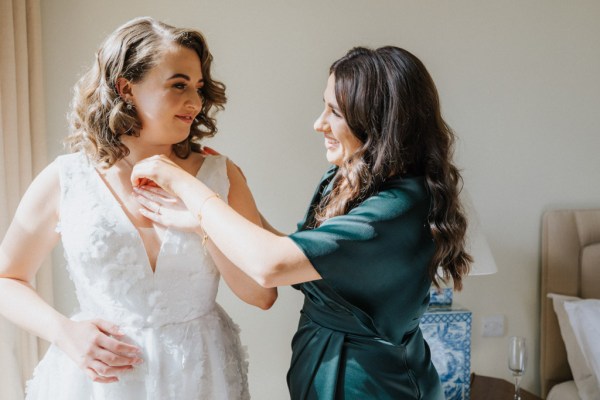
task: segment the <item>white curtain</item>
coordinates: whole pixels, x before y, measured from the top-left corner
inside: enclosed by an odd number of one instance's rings
[[[41,21],[39,0],[0,0],[0,217],[0,238],[5,233],[22,195],[35,175],[45,166],[47,161],[46,152],[44,104],[42,75],[41,44]],[[46,350],[47,344],[19,329],[0,317],[0,400],[23,400],[23,383],[31,377],[32,372],[40,357]],[[41,296],[51,303],[52,293],[51,269],[47,262],[40,270],[36,278],[35,286]]]

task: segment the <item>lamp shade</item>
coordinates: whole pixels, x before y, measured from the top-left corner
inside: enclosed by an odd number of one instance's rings
[[[497,267],[490,248],[485,236],[482,231],[479,221],[478,215],[466,190],[463,188],[460,197],[463,208],[465,212],[468,224],[466,235],[466,241],[465,246],[466,250],[471,256],[473,260],[469,274],[469,276],[478,275],[485,275],[492,274],[497,272]],[[430,307],[451,307],[453,299],[453,289],[449,287],[436,288],[432,286],[430,293]],[[438,273],[440,277],[444,275],[440,267]]]

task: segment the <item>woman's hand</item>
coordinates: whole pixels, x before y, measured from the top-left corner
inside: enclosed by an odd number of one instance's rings
[[[124,336],[116,325],[103,320],[97,319],[86,321],[76,321],[68,320],[61,331],[61,335],[54,343],[71,358],[88,376],[92,381],[102,383],[110,383],[118,381],[118,372],[130,370],[135,366],[143,362],[139,357],[140,349],[134,346],[118,340]]]
[[[175,194],[175,185],[185,180],[185,178],[191,176],[177,164],[164,155],[156,155],[140,161],[134,166],[131,176],[132,187],[149,186],[159,186],[170,194]]]
[[[133,189],[136,195],[136,200],[144,207],[139,210],[145,217],[161,225],[170,227],[187,232],[197,232],[200,228],[199,219],[194,216],[180,199],[172,196],[161,188],[146,186],[140,186]]]

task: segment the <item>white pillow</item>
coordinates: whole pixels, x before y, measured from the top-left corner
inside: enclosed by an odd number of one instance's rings
[[[563,304],[569,319],[579,346],[584,356],[596,379],[596,387],[600,391],[598,383],[600,380],[600,300],[596,299],[588,299],[579,301],[567,302]],[[598,395],[597,399],[600,399],[600,395]]]
[[[598,386],[598,382],[581,349],[576,337],[565,308],[565,304],[583,300],[577,297],[560,295],[549,292],[548,297],[552,298],[553,302],[553,306],[558,320],[561,333],[566,349],[567,357],[579,395],[582,400],[595,400],[600,399],[600,389]]]
[[[564,382],[554,385],[548,394],[546,400],[580,400],[580,397],[578,393],[574,380]]]

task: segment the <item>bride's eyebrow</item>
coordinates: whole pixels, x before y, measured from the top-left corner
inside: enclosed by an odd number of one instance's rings
[[[166,79],[169,80],[178,78],[182,78],[189,81],[191,80],[189,76],[185,74],[179,73],[177,73],[168,78]]]
[[[177,73],[173,75],[170,77],[166,79],[169,80],[180,78],[184,79],[188,81],[191,81],[191,79],[188,75],[180,73]],[[202,85],[204,84],[204,80],[199,78],[198,83]]]

